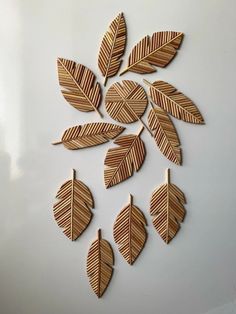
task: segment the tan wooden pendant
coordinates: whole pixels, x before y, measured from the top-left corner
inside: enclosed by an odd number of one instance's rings
[[[146,153],[144,143],[140,137],[143,127],[137,135],[132,134],[121,136],[114,140],[114,144],[120,145],[118,147],[112,148],[108,150],[104,163],[106,167],[104,171],[104,178],[106,189],[121,182],[127,179],[132,176],[134,171],[138,171],[141,167],[144,161]]]
[[[113,229],[114,241],[118,244],[118,248],[120,252],[128,263],[132,265],[141,252],[143,248],[146,241],[147,235],[145,227],[147,224],[145,217],[141,210],[133,204],[133,198],[131,194],[130,197],[129,204],[123,208],[117,217]]]
[[[97,238],[91,245],[88,253],[87,260],[87,273],[89,280],[91,286],[95,294],[100,298],[105,291],[111,279],[113,271],[114,258],[112,248],[108,241],[102,239],[101,231],[99,228]]]
[[[72,127],[66,130],[63,135],[61,141],[53,143],[53,145],[62,144],[68,149],[73,150],[89,147],[105,143],[119,135],[125,128],[121,126],[109,123],[98,122],[96,123],[88,123],[84,125],[80,125]]]
[[[101,99],[101,88],[99,83],[95,82],[95,76],[93,72],[82,64],[77,64],[73,61],[62,58],[58,58],[57,63],[58,67],[58,71],[59,83],[62,88],[62,93],[65,99],[75,108],[79,110],[84,112],[95,111],[102,117],[102,115],[98,109]]]
[[[147,96],[142,86],[135,82],[130,80],[122,80],[124,81],[114,83],[108,90],[105,97],[105,101],[106,109],[109,115],[115,120],[122,123],[131,123],[136,121],[140,121],[143,125],[145,127],[149,130],[141,118],[145,111],[147,106],[148,102]]]
[[[183,38],[183,33],[179,32],[171,31],[163,31],[161,32],[155,32],[150,38],[148,35],[141,39],[134,47],[129,55],[128,64],[127,68],[123,70],[120,74],[121,75],[126,72],[129,71],[142,74],[155,72],[156,70],[154,66],[163,67],[169,64],[176,54],[178,48],[179,48]]]
[[[182,164],[181,163],[181,153],[180,142],[175,128],[170,118],[166,112],[162,108],[155,106],[155,108],[151,102],[152,108],[149,113],[148,117],[148,121],[149,127],[153,132],[153,136],[157,145],[162,153],[170,160],[178,165]]]
[[[104,77],[104,85],[106,85],[107,79],[115,75],[118,71],[120,67],[122,60],[120,59],[124,53],[126,42],[126,25],[123,13],[120,13],[112,22],[109,27],[109,30],[105,34],[102,41],[100,48],[98,59],[98,65]]]
[[[72,241],[77,239],[87,227],[92,217],[92,213],[90,209],[94,207],[93,197],[89,189],[83,182],[76,179],[76,173],[74,169],[72,179],[72,180],[67,181],[62,185],[57,194],[56,197],[59,201],[53,206],[53,210],[55,219],[59,227],[63,229],[64,234]]]
[[[151,198],[150,207],[150,213],[153,217],[153,224],[155,228],[165,243],[169,243],[174,237],[180,228],[180,224],[183,220],[185,215],[185,210],[183,204],[186,203],[184,195],[182,191],[175,185],[170,182],[170,169],[167,169],[166,174],[166,183],[162,185],[154,191]]]
[[[150,95],[153,102],[157,105],[176,118],[183,120],[183,121],[198,124],[205,124],[202,116],[195,104],[187,97],[176,89],[175,87],[170,84],[163,81],[156,81],[153,83],[151,83],[146,80],[143,81],[150,87]]]

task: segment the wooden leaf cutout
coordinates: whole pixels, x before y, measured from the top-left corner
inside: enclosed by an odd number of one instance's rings
[[[87,276],[88,274],[90,284],[93,290],[99,299],[103,295],[112,277],[114,260],[112,248],[108,241],[104,240],[101,235],[101,231],[99,228],[97,240],[92,243],[88,253],[87,260]]]
[[[146,220],[144,215],[139,208],[133,205],[132,195],[130,195],[130,200],[128,205],[124,207],[118,215],[115,222],[113,229],[113,233],[115,241],[118,245],[118,248],[120,252],[129,264],[132,265],[141,252],[143,248],[146,241],[147,235],[145,227],[147,225]]]
[[[122,80],[124,81],[114,83],[108,90],[106,95],[105,100],[106,109],[109,115],[115,120],[122,123],[131,123],[136,121],[140,121],[146,129],[150,132],[148,128],[142,120],[141,117],[144,113],[146,109],[148,102],[147,96],[142,86],[135,82],[130,80]]]
[[[179,48],[183,38],[183,33],[179,32],[171,31],[164,31],[160,32],[156,32],[150,37],[147,35],[136,44],[129,55],[128,64],[127,68],[120,73],[120,75],[128,71],[142,74],[155,72],[156,70],[154,66],[163,67],[169,64],[176,54],[178,48]]]
[[[204,121],[202,115],[194,104],[190,99],[180,92],[172,85],[163,81],[156,81],[152,84],[145,80],[143,81],[150,86],[150,94],[152,101],[173,116],[186,122],[198,124],[204,124]]]
[[[145,150],[144,142],[141,140],[140,135],[143,130],[143,127],[137,135],[132,134],[118,137],[114,142],[116,144],[120,146],[108,150],[104,163],[106,167],[104,171],[104,179],[106,188],[110,188],[110,187],[119,183],[127,179],[132,176],[134,171],[138,171],[141,167],[144,161],[146,153]]]
[[[118,71],[120,67],[122,61],[120,59],[124,53],[126,42],[126,25],[123,13],[120,13],[112,22],[109,27],[109,30],[105,34],[102,41],[99,53],[98,60],[98,66],[101,71],[103,76],[105,77],[104,81],[104,85],[106,85],[107,79],[115,75]]]
[[[179,139],[177,133],[173,124],[167,113],[163,109],[159,107],[153,107],[150,111],[148,117],[148,121],[149,127],[153,132],[153,136],[157,145],[162,153],[170,160],[178,165],[182,164],[181,163],[181,151]]]
[[[97,110],[100,103],[101,97],[101,88],[99,83],[95,82],[95,76],[91,70],[81,64],[77,64],[73,61],[62,58],[58,58],[57,63],[58,67],[58,71],[59,83],[62,88],[62,93],[65,99],[75,108],[79,110],[84,112],[95,111],[102,117],[101,113]]]
[[[61,141],[53,143],[53,145],[61,144],[62,143],[67,149],[74,150],[93,146],[105,143],[119,135],[125,128],[121,126],[109,123],[97,122],[99,123],[88,123],[84,125],[80,125],[72,127],[66,130],[63,135]]]
[[[76,179],[76,173],[73,169],[73,175],[72,179],[64,183],[59,190],[56,196],[59,200],[53,207],[54,216],[57,223],[59,227],[63,229],[64,234],[72,241],[77,239],[87,227],[92,217],[91,208],[93,208],[94,204],[92,195],[88,187],[82,182]]]
[[[185,210],[183,204],[186,203],[184,195],[182,191],[175,185],[170,183],[170,171],[171,170],[167,169],[167,182],[154,191],[151,198],[150,208],[150,212],[153,217],[153,224],[155,228],[165,243],[166,241],[167,245],[174,237],[180,228],[180,224],[183,220],[185,215]]]

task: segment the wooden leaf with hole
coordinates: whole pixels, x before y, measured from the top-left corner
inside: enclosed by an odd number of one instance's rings
[[[55,219],[59,227],[63,229],[64,234],[72,241],[77,239],[87,227],[92,217],[91,208],[93,208],[94,204],[92,195],[88,187],[82,182],[76,179],[75,174],[76,176],[75,170],[73,170],[73,176],[71,180],[67,181],[62,185],[57,194],[56,197],[59,201],[53,206],[53,210]]]
[[[146,241],[147,235],[145,227],[147,225],[146,220],[144,215],[139,208],[134,205],[132,201],[132,197],[130,194],[130,200],[128,205],[124,207],[118,215],[115,222],[113,229],[114,240],[118,244],[118,248],[120,252],[128,263],[132,265],[141,252],[143,248]]]
[[[120,67],[122,61],[120,59],[124,53],[126,42],[126,25],[123,13],[120,13],[112,22],[109,27],[109,30],[105,34],[102,41],[99,53],[98,60],[98,65],[104,77],[104,85],[106,85],[107,79],[115,75],[118,71]]]
[[[170,178],[169,169],[167,169],[167,182],[155,190],[152,195],[151,199],[150,208],[150,212],[153,217],[153,224],[155,228],[165,243],[166,241],[167,245],[174,237],[180,228],[180,224],[183,220],[185,215],[185,210],[183,204],[185,204],[185,198],[183,192],[175,185],[170,182]]]
[[[181,164],[181,151],[179,139],[177,133],[173,124],[167,113],[163,109],[159,107],[154,107],[150,111],[148,117],[148,121],[149,127],[153,132],[153,136],[157,145],[162,153],[170,160],[175,163],[179,165]]]
[[[101,235],[101,231],[99,228],[98,232],[98,236],[96,240],[92,243],[88,253],[87,260],[87,273],[89,280],[91,286],[96,295],[100,298],[105,291],[112,277],[114,260],[112,248],[108,241],[104,240]]]
[[[182,41],[183,37],[183,33],[179,32],[171,31],[164,31],[160,32],[155,32],[150,38],[148,35],[141,39],[139,43],[135,45],[131,52],[129,56],[127,68],[120,73],[122,74],[129,71],[142,74],[155,72],[156,70],[154,66],[165,67],[174,57]]]
[[[145,150],[144,142],[141,140],[140,135],[143,129],[136,135],[132,134],[118,137],[113,143],[119,145],[118,147],[112,148],[108,150],[104,163],[106,167],[104,171],[104,179],[106,188],[110,188],[110,187],[119,183],[127,179],[132,176],[134,171],[138,171],[141,167],[144,161],[146,153]]]
[[[119,82],[114,83],[108,90],[106,95],[105,100],[106,109],[109,115],[114,119],[122,123],[131,123],[140,120],[140,118],[144,113],[148,104],[148,100],[145,92],[142,86],[137,83],[133,81],[127,80],[123,80],[121,83]]]
[[[65,99],[74,107],[79,110],[84,112],[95,111],[101,116],[98,110],[101,98],[101,91],[100,84],[95,81],[95,76],[91,70],[81,64],[77,64],[73,61],[61,58],[58,58],[57,62],[58,70],[59,83],[62,88],[62,93]]]
[[[80,125],[72,127],[66,130],[63,135],[61,141],[53,143],[55,145],[62,143],[67,149],[74,150],[93,146],[105,143],[119,135],[125,129],[121,126],[109,123],[105,123],[99,122],[97,123],[89,123],[84,125]]]
[[[201,114],[194,103],[187,97],[182,93],[178,91],[175,87],[170,84],[163,81],[156,81],[152,84],[145,80],[143,81],[150,86],[150,96],[154,103],[162,108],[166,111],[173,116],[186,122],[198,124],[203,124],[204,122],[203,118]]]

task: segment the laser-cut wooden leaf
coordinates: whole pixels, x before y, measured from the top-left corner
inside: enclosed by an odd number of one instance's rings
[[[194,103],[187,97],[182,93],[178,91],[175,87],[170,84],[163,81],[156,81],[152,84],[145,80],[143,81],[150,86],[150,94],[152,101],[173,116],[186,122],[198,124],[204,124],[203,118],[201,114]]]
[[[84,148],[93,146],[105,143],[119,135],[125,128],[121,126],[109,123],[97,122],[99,123],[90,123],[82,125],[75,126],[70,128],[65,131],[62,137],[61,141],[53,143],[53,145],[62,144],[68,149],[72,150]]]
[[[141,117],[144,113],[146,109],[148,102],[147,96],[142,86],[135,82],[130,80],[123,80],[123,81],[115,83],[109,88],[105,97],[105,101],[106,109],[109,115],[115,120],[122,123],[131,123],[136,121],[140,121],[146,129],[150,132],[146,125],[142,120]]]
[[[128,64],[127,68],[120,73],[120,75],[128,71],[142,74],[155,72],[156,70],[154,66],[165,67],[174,58],[183,38],[183,33],[179,32],[169,31],[164,31],[162,32],[156,32],[150,37],[147,35],[136,44],[129,55]]]
[[[114,240],[118,244],[118,248],[120,252],[129,264],[132,265],[141,252],[143,248],[146,241],[147,235],[145,227],[147,223],[144,215],[139,208],[133,205],[132,195],[130,195],[130,200],[128,205],[124,207],[118,215],[115,222],[113,229]]]
[[[152,195],[151,199],[150,208],[150,212],[153,217],[153,224],[155,228],[165,243],[166,241],[167,245],[174,237],[180,228],[180,224],[183,220],[185,215],[185,210],[183,204],[186,203],[184,195],[182,191],[175,185],[170,182],[170,171],[171,170],[167,169],[167,182],[155,190]]]
[[[163,109],[159,107],[153,107],[150,111],[148,117],[148,121],[149,127],[153,132],[153,136],[157,145],[162,153],[170,160],[178,165],[182,164],[181,163],[181,153],[180,142],[177,133],[173,124],[167,113]]]
[[[106,189],[121,182],[127,179],[132,176],[134,171],[138,171],[141,167],[144,161],[146,153],[145,150],[144,142],[141,140],[140,135],[143,130],[143,127],[137,135],[132,134],[128,135],[121,136],[115,139],[114,143],[120,146],[108,150],[104,163],[106,167],[104,171],[104,178]]]
[[[112,248],[108,241],[104,240],[101,235],[101,231],[99,228],[97,240],[92,243],[88,253],[87,260],[87,276],[88,274],[90,284],[93,290],[99,299],[103,295],[112,277],[114,260]]]
[[[67,181],[62,185],[57,194],[56,198],[60,200],[53,206],[53,210],[55,219],[59,227],[63,229],[64,234],[72,241],[77,239],[87,227],[92,217],[91,208],[93,208],[94,204],[92,195],[88,187],[82,182],[76,179],[76,173],[73,169],[73,175],[72,180]]]
[[[75,108],[79,110],[84,112],[95,111],[101,116],[102,116],[98,109],[100,103],[101,97],[101,88],[99,83],[95,82],[95,76],[91,70],[81,64],[77,64],[73,61],[62,58],[58,58],[57,63],[58,67],[58,71],[59,83],[62,88],[62,93],[65,99]]]
[[[122,61],[120,59],[124,53],[126,42],[126,25],[123,13],[120,13],[112,22],[109,27],[109,30],[105,34],[102,41],[99,53],[98,60],[98,66],[101,71],[103,76],[105,77],[104,81],[104,85],[106,85],[107,79],[115,75],[118,71],[120,67]]]

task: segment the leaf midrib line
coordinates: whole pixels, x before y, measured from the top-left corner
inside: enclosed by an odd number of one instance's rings
[[[75,175],[75,171],[73,168],[72,177],[71,183],[72,185],[71,188],[72,186],[71,202],[71,239],[73,242],[73,233],[74,223],[73,219],[74,213],[74,185]]]
[[[166,185],[167,187],[167,227],[166,231],[167,235],[166,241],[167,245],[169,241],[169,195],[170,179],[170,169],[167,169],[167,175],[166,173],[167,181]]]
[[[99,262],[98,269],[99,267],[98,272],[98,295],[99,299],[101,297],[100,293],[101,293],[100,289],[101,281],[101,243],[100,245],[101,237],[101,231],[99,228],[98,233],[98,258]]]
[[[128,238],[129,244],[129,260],[131,265],[132,263],[132,240],[131,242],[132,237],[131,232],[132,234],[132,225],[131,227],[132,221],[132,196],[130,196],[129,212],[129,240]]]

